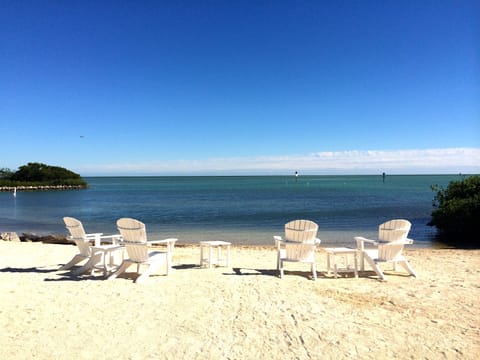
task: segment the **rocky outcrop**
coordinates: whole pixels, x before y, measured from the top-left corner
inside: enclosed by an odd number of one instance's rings
[[[14,232],[3,232],[5,233],[0,233],[0,240],[9,241],[19,242],[21,241],[17,234]]]
[[[5,192],[24,191],[41,191],[62,190],[66,190],[83,189],[87,188],[87,186],[81,185],[39,185],[37,186],[17,186],[19,187],[4,186],[0,187],[0,191]]]
[[[72,244],[72,242],[68,240],[65,235],[39,235],[32,233],[23,233],[20,237],[14,232],[7,232],[3,233],[0,233],[0,240],[8,241],[27,242],[39,242],[53,244]]]

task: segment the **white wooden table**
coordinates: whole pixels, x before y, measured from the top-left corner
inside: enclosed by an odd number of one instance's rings
[[[113,236],[109,236],[111,243],[107,244],[100,244],[100,237],[95,236],[95,245],[91,246],[91,255],[87,262],[80,268],[72,272],[73,275],[80,275],[88,271],[92,274],[96,270],[101,270],[105,278],[109,273],[117,268],[119,262],[123,261],[125,247],[117,243],[118,239],[118,234]],[[118,260],[120,256],[122,260]]]
[[[231,243],[223,241],[200,241],[200,264],[201,268],[206,263],[210,269],[213,265],[217,265],[221,266],[224,261],[226,267],[230,267],[230,251]],[[222,248],[226,248],[226,257],[222,259]],[[208,248],[208,253],[204,254],[204,248]],[[214,254],[214,250],[216,247],[216,254]]]
[[[104,278],[112,271],[118,269],[118,264],[123,261],[125,247],[121,245],[112,244],[110,245],[106,245],[92,246],[92,261],[90,265],[92,270],[99,270],[103,271]],[[118,254],[122,255],[120,261],[114,257]]]
[[[334,276],[336,279],[339,272],[354,272],[356,278],[358,278],[358,261],[357,256],[358,252],[357,249],[342,247],[336,248],[325,248],[327,255],[327,271],[329,275],[333,268]],[[349,260],[349,255],[353,255],[353,267],[351,267]],[[343,260],[342,263],[338,263],[339,257]]]

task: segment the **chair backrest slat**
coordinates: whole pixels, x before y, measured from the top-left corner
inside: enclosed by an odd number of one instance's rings
[[[295,220],[288,222],[285,226],[285,239],[288,241],[302,243],[315,243],[317,235],[318,229],[318,225],[312,221],[306,220]]]
[[[70,233],[72,239],[77,238],[85,239],[86,235],[82,223],[78,220],[74,218],[70,217],[64,217],[63,219],[65,223],[67,229]]]
[[[411,228],[411,224],[409,221],[401,219],[394,219],[384,223],[379,226],[379,239],[380,243],[378,246],[378,259],[381,261],[392,261],[402,256],[402,252],[404,247],[405,241]]]
[[[401,240],[405,240],[407,237],[411,227],[411,223],[409,221],[401,219],[394,219],[396,220],[391,220],[384,223],[379,226],[379,241],[388,242],[396,241]]]
[[[86,234],[82,224],[79,220],[71,217],[64,217],[63,219],[67,229],[70,234],[70,239],[73,240],[79,249],[81,255],[89,257],[91,252],[90,245],[90,241],[86,239]]]
[[[142,262],[148,260],[148,254],[146,229],[145,224],[137,220],[129,218],[122,218],[117,221],[117,226],[120,233],[124,241],[127,252],[130,259],[137,262]]]

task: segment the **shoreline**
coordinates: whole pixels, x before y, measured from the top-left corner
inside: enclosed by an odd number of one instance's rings
[[[6,232],[0,232],[0,241],[34,242],[38,242],[48,244],[61,244],[68,245],[70,244],[75,244],[67,238],[67,234],[54,233],[44,232],[46,233],[4,231]],[[416,250],[421,249],[455,249],[474,250],[479,248],[477,247],[461,246],[457,246],[438,241],[438,242],[433,241],[427,244],[422,242],[415,242],[411,245],[407,245],[406,249]],[[272,240],[271,244],[241,243],[232,242],[233,246],[249,248],[257,248],[261,249],[274,247],[274,241]],[[353,241],[350,243],[342,243],[322,242],[319,247],[337,247],[341,246],[345,247],[354,247],[355,245]],[[200,240],[198,241],[188,241],[184,242],[180,241],[176,243],[175,247],[184,246],[197,246]],[[174,233],[170,236],[160,236],[157,238],[177,237]],[[21,236],[17,234],[21,232]],[[151,237],[157,237],[156,235]],[[229,241],[230,239],[225,240]]]
[[[53,244],[62,245],[75,245],[74,241],[68,240],[68,235],[62,234],[47,234],[27,233],[23,233],[19,237],[16,232],[0,232],[0,241],[10,242],[33,243]],[[414,246],[414,244],[406,246],[405,250],[444,250],[479,250],[478,247],[458,246],[451,245],[438,242],[440,243],[432,243],[431,246]],[[272,240],[272,244],[254,244],[232,243],[232,245],[238,248],[262,250],[276,248],[274,243]],[[184,247],[189,248],[199,246],[199,242],[177,242],[174,247]],[[324,243],[319,245],[319,248],[336,247],[354,247],[353,241],[351,245],[340,244]]]

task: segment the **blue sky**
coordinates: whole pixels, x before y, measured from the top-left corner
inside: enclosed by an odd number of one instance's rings
[[[1,135],[0,166],[15,169],[29,162],[39,162],[66,167],[83,175],[289,174],[295,172],[316,174],[480,172],[480,2],[476,1],[153,1],[4,1],[0,1],[0,109]]]

